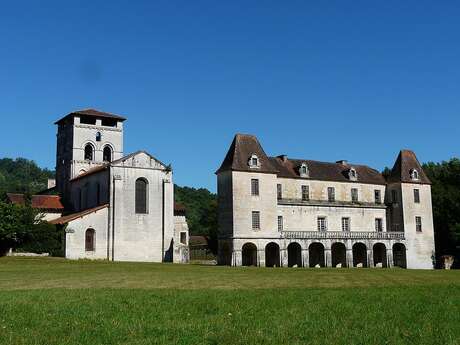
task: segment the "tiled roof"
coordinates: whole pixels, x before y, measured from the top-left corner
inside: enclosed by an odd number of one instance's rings
[[[55,195],[33,195],[31,199],[31,205],[33,208],[40,209],[54,210],[63,211],[64,207],[61,202],[60,197]],[[14,204],[23,205],[25,204],[25,199],[24,194],[20,194],[8,193],[7,196],[9,201]]]
[[[93,208],[82,211],[64,216],[51,221],[49,222],[52,224],[65,224],[76,219],[80,218],[108,207],[109,206],[108,204],[104,204]]]
[[[225,158],[217,172],[218,173],[228,170],[239,171],[251,171],[265,173],[277,173],[277,171],[268,158],[256,137],[252,135],[242,134],[237,134],[234,138]],[[253,169],[248,166],[248,161],[253,154],[258,157],[260,164],[260,168]]]
[[[58,124],[68,118],[72,117],[76,115],[78,116],[80,115],[91,116],[101,118],[105,118],[117,120],[121,121],[125,121],[127,119],[123,117],[122,116],[92,109],[83,109],[85,110],[80,110],[72,112],[68,114],[59,120],[54,123]]]
[[[105,170],[111,164],[109,163],[105,163],[102,165],[91,168],[85,172],[81,174],[76,176],[69,181],[72,181],[78,180],[89,175]]]
[[[270,173],[277,174],[278,177],[295,178],[301,178],[298,170],[302,163],[306,163],[309,171],[309,175],[306,179],[345,182],[351,182],[348,176],[348,172],[352,166],[356,170],[358,177],[357,182],[375,184],[386,184],[384,177],[376,170],[364,165],[345,164],[340,162],[336,163],[321,162],[312,160],[290,159],[285,156],[275,157],[268,157],[256,137],[252,135],[237,134],[234,139],[221,166],[216,173],[220,173],[227,170],[240,171]],[[254,169],[249,167],[248,162],[252,154],[258,155],[260,163],[260,168]]]
[[[422,183],[420,184],[431,184],[431,182],[423,170],[421,165],[418,160],[414,152],[410,150],[401,150],[396,161],[392,170],[387,180],[389,182]],[[419,175],[419,180],[413,180],[410,175],[412,170],[416,169]]]
[[[272,163],[278,170],[278,177],[293,178],[297,178],[326,181],[347,182],[352,182],[348,176],[348,173],[352,167],[357,171],[357,178],[356,182],[363,183],[384,185],[386,182],[384,178],[380,172],[365,165],[357,165],[349,163],[344,164],[340,163],[320,162],[320,161],[283,158],[279,157],[271,157],[270,159]],[[308,170],[308,178],[300,177],[299,170],[302,163],[306,163]]]

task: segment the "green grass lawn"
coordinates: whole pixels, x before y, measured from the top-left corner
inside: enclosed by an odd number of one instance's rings
[[[333,269],[237,268],[188,265],[94,262],[84,261],[67,261],[62,259],[0,258],[0,344],[278,344],[460,344],[460,271],[425,271],[373,269]]]

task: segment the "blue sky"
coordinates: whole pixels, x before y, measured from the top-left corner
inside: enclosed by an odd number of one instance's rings
[[[90,107],[126,116],[125,153],[145,149],[161,160],[173,164],[176,184],[215,189],[215,171],[221,162],[236,132],[257,134],[267,154],[331,161],[343,159],[381,169],[392,165],[400,148],[413,148],[421,161],[442,161],[460,154],[460,3],[456,1],[236,1],[169,1],[10,1],[2,4],[0,18],[0,157],[26,157],[45,167],[54,168],[56,129],[52,122],[71,111]]]

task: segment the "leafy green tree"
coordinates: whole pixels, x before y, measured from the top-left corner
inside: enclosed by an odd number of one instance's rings
[[[26,235],[33,227],[36,222],[37,214],[29,205],[24,206],[20,206],[2,202],[0,202],[0,255],[4,253],[7,249],[16,247],[21,243],[22,243]]]
[[[447,162],[435,163],[431,162],[423,165],[424,170],[432,182],[432,198],[435,236],[436,254],[438,258],[443,255],[454,255],[457,259],[457,265],[460,261],[460,163],[460,159],[454,158]]]

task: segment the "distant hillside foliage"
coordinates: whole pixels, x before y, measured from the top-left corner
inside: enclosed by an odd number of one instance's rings
[[[4,196],[6,192],[22,193],[33,194],[47,189],[47,180],[50,178],[54,178],[54,171],[38,167],[34,161],[23,158],[12,159],[10,158],[0,159],[0,196]]]

